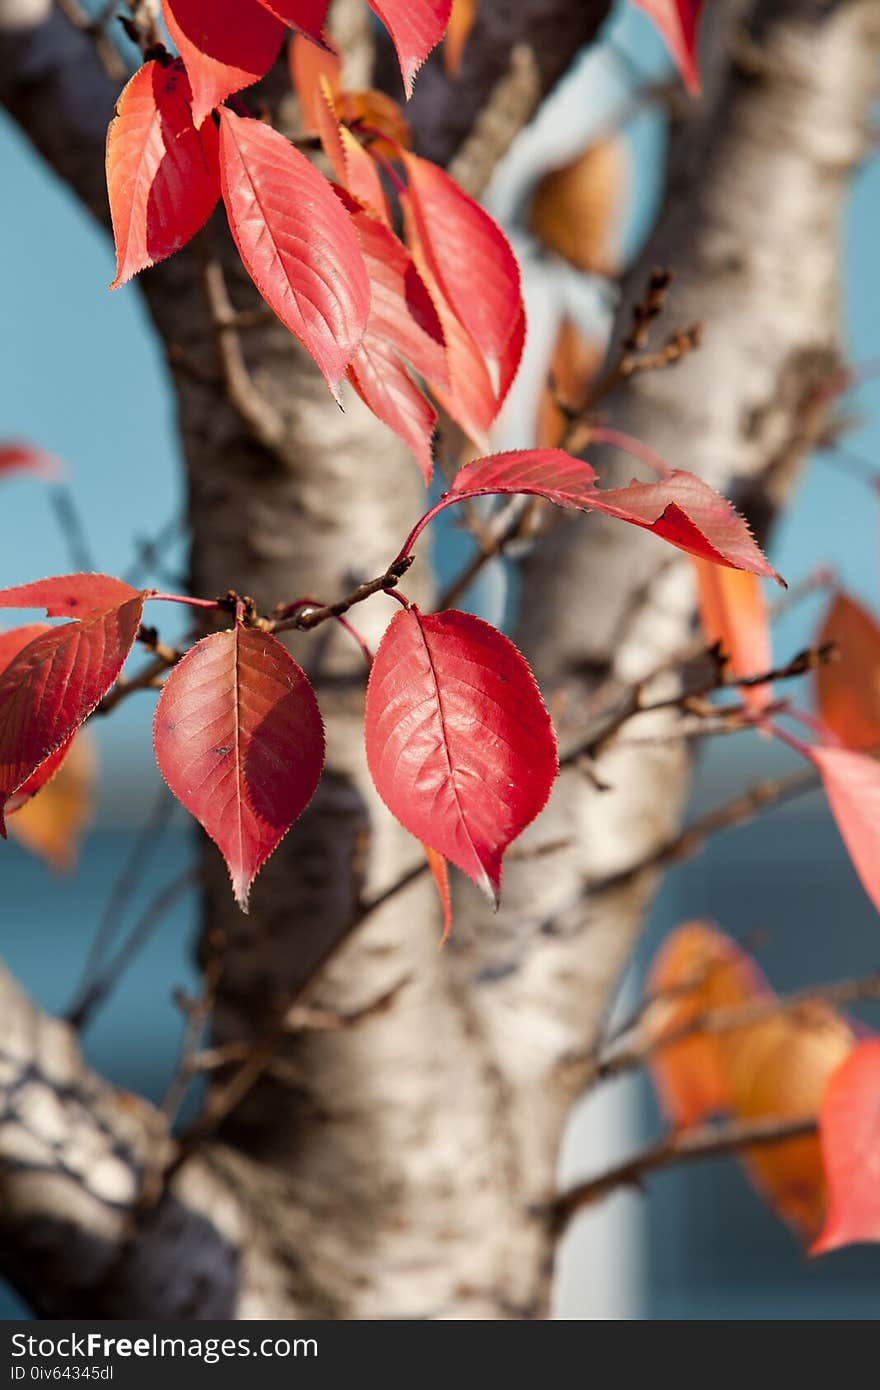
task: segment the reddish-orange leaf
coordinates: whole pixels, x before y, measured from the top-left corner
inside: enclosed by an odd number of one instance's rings
[[[635,4],[650,17],[663,39],[690,93],[697,96],[700,91],[700,80],[697,62],[697,39],[703,0],[634,0]]]
[[[497,904],[503,852],[544,807],[557,773],[556,743],[551,721],[525,659],[508,639],[483,621],[456,610],[427,615],[412,607],[394,616],[376,653],[367,690],[365,729],[368,767],[381,798],[407,830],[467,873]]]
[[[435,883],[443,912],[443,930],[441,944],[445,944],[450,932],[452,924],[452,904],[447,861],[441,854],[427,845],[423,845],[428,866]]]
[[[58,479],[63,470],[60,460],[54,455],[20,441],[10,441],[0,444],[0,477],[16,472],[27,472],[52,480]]]
[[[648,1002],[644,1019],[645,1043],[653,1046],[690,1026],[712,1010],[729,1009],[772,995],[769,986],[757,966],[733,940],[708,923],[697,921],[682,924],[666,940],[654,960],[646,986]],[[663,1112],[679,1127],[700,1123],[713,1114],[729,1111],[731,1102],[725,1055],[719,1046],[720,1034],[714,1031],[696,1031],[651,1053],[650,1070]]]
[[[542,496],[555,503],[585,511],[596,510],[648,529],[672,544],[704,559],[780,580],[753,539],[746,522],[726,499],[693,473],[671,469],[662,479],[651,483],[632,482],[627,488],[598,489],[594,468],[558,449],[537,449],[498,454],[475,460],[459,470],[447,498],[497,493],[524,493]]]
[[[452,11],[445,38],[443,55],[445,71],[451,76],[456,76],[459,71],[465,46],[476,18],[477,0],[453,0]]]
[[[819,1129],[828,1195],[827,1215],[821,1232],[811,1248],[811,1254],[821,1254],[852,1243],[880,1240],[880,1040],[871,1039],[858,1043],[832,1074],[825,1089],[819,1114]]]
[[[407,200],[423,257],[455,315],[472,338],[484,360],[499,406],[515,375],[521,351],[511,361],[511,345],[517,343],[524,326],[519,267],[507,239],[492,218],[439,167],[413,154],[403,153],[408,182]]]
[[[164,18],[171,37],[184,61],[192,89],[193,117],[196,127],[200,128],[206,117],[230,95],[254,83],[270,70],[279,52],[285,26],[257,0],[162,0]]]
[[[167,66],[151,60],[124,87],[108,130],[106,160],[107,181],[117,259],[117,275],[110,288],[115,289],[139,271],[161,261],[180,249],[204,224],[220,197],[217,130],[211,121],[198,130],[193,126],[188,78],[180,62]]]
[[[424,378],[434,381],[449,380],[443,331],[436,309],[410,255],[391,230],[360,209],[352,207],[352,218],[360,239],[371,281],[371,307],[367,330],[348,373],[348,379],[375,414],[397,433],[413,451],[428,483],[432,470],[431,445],[436,414],[405,368],[404,359]]]
[[[304,130],[309,134],[316,135],[320,133],[319,111],[322,80],[327,83],[333,103],[342,92],[342,66],[340,57],[330,48],[322,48],[301,35],[294,34],[288,47],[288,58],[292,83],[299,103]]]
[[[162,690],[154,720],[154,745],[158,765],[172,792],[214,840],[226,860],[237,902],[247,912],[250,887],[258,871],[308,804],[319,781],[324,759],[324,730],[317,702],[308,678],[278,640],[271,635],[237,626],[232,630],[214,633],[198,642],[173,669]]]
[[[744,1121],[764,1119],[791,1120],[816,1116],[828,1078],[854,1045],[855,1036],[849,1023],[819,1001],[779,1012],[744,1029],[718,1035],[724,1059],[733,1115]],[[787,1222],[802,1240],[813,1240],[823,1220],[826,1196],[820,1146],[815,1134],[745,1150],[741,1156],[749,1177],[780,1218]]]
[[[0,675],[0,801],[5,804],[86,719],[117,678],[136,637],[141,619],[144,595],[138,594],[115,607],[87,614],[82,621],[68,623],[37,636],[14,657]],[[0,835],[6,833],[0,810]]]
[[[359,242],[349,217],[327,180],[284,137],[258,121],[238,117],[224,107],[221,113],[221,170],[223,195],[234,239],[245,266],[264,298],[285,325],[308,349],[334,392],[364,335],[370,307],[370,284]]]
[[[442,38],[449,22],[453,0],[369,0],[370,6],[388,30],[397,52],[407,96],[411,95],[415,76],[429,54]]]
[[[0,608],[45,608],[49,617],[85,618],[117,606],[138,595],[138,591],[124,581],[104,574],[82,573],[52,577],[0,590]]]
[[[811,747],[807,753],[820,772],[831,810],[852,862],[865,890],[880,912],[880,763],[869,755],[832,747]]]
[[[840,740],[844,746],[856,751],[880,750],[880,627],[870,612],[842,591],[834,596],[817,640],[819,644],[836,643],[839,659],[819,666],[815,679],[817,703],[822,721]]]
[[[772,647],[768,613],[760,579],[753,572],[728,568],[694,556],[693,561],[697,575],[700,618],[707,645],[719,643],[728,659],[726,671],[732,676],[749,677],[770,669],[772,662]],[[742,688],[742,700],[756,712],[765,709],[772,699],[772,685],[766,683],[759,686]]]

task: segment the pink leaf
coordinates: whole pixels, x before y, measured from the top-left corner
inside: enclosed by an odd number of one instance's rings
[[[52,480],[59,478],[63,470],[59,459],[50,453],[22,442],[10,441],[0,445],[0,477],[15,472],[27,472]]]
[[[828,1196],[827,1213],[823,1229],[811,1248],[810,1254],[822,1254],[852,1243],[880,1240],[880,1040],[872,1039],[858,1044],[832,1074],[824,1092],[819,1115],[819,1130]]]
[[[662,37],[691,95],[699,95],[701,89],[696,50],[698,32],[703,0],[634,0],[635,4],[649,16]]]
[[[302,670],[275,637],[237,625],[233,630],[214,633],[198,642],[173,669],[162,690],[154,720],[154,745],[158,765],[171,790],[219,847],[229,869],[237,902],[247,912],[249,891],[256,874],[309,803],[320,778],[324,757],[323,725],[314,692]]]
[[[814,747],[804,750],[820,772],[831,810],[852,862],[865,890],[880,913],[880,764],[868,755],[837,747]]]
[[[714,562],[780,580],[752,538],[747,524],[730,503],[696,475],[676,469],[654,483],[634,482],[624,488],[598,489],[593,467],[557,449],[533,449],[489,456],[465,465],[456,475],[449,497],[497,493],[527,493],[542,496],[555,503],[585,511],[596,510],[647,529],[677,547]]]
[[[41,765],[64,744],[89,715],[117,679],[140,626],[144,597],[140,592],[119,605],[102,611],[90,611],[82,620],[51,629],[28,643],[0,674],[0,800],[3,804],[24,786]],[[0,833],[5,837],[5,824],[0,810]]]
[[[138,591],[120,579],[102,574],[81,573],[48,578],[0,590],[0,608],[45,608],[49,617],[86,618],[121,604],[138,595]]]
[[[162,0],[164,17],[169,33],[185,64],[192,90],[194,124],[199,129],[207,116],[229,96],[256,82],[268,72],[279,53],[284,32],[284,25],[257,0]]]
[[[497,903],[503,852],[545,805],[557,772],[556,740],[549,716],[525,659],[508,639],[483,621],[456,610],[426,616],[413,606],[394,617],[376,654],[367,690],[365,731],[369,769],[380,796],[405,828],[465,872]]]
[[[411,96],[415,76],[429,54],[442,38],[449,23],[453,0],[369,0],[370,6],[389,32],[397,53],[407,97]]]
[[[224,107],[221,113],[221,160],[222,190],[232,232],[243,261],[262,296],[289,330],[307,347],[332,389],[336,389],[363,336],[369,314],[370,286],[363,255],[350,219],[326,179],[282,136],[256,120],[239,118]]]
[[[516,373],[524,339],[524,319],[519,268],[505,235],[488,214],[436,165],[407,152],[402,153],[408,180],[407,200],[424,259],[457,318],[472,337],[484,359],[499,405]]]
[[[138,71],[121,93],[108,131],[106,162],[107,180],[117,259],[117,275],[110,288],[115,289],[133,275],[175,253],[203,226],[220,197],[217,129],[207,121],[199,132],[193,125],[188,77],[179,61],[167,67],[151,60]]]

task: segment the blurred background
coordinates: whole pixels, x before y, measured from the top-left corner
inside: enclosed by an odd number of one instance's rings
[[[185,500],[165,365],[134,286],[108,294],[114,264],[109,242],[33,155],[11,123],[0,117],[5,214],[0,225],[0,438],[29,440],[64,460],[63,486],[20,475],[0,483],[0,584],[5,586],[84,566],[171,588],[183,586],[186,563]],[[193,827],[165,795],[150,749],[153,696],[139,694],[91,726],[100,769],[93,824],[69,873],[55,873],[14,839],[0,848],[0,948],[9,967],[44,1006],[62,1014],[80,1002],[89,953],[86,1048],[90,1061],[116,1083],[160,1102],[175,1066],[183,1024],[173,991],[196,986],[189,953],[195,925]],[[669,61],[646,18],[622,4],[613,21],[519,141],[496,174],[486,202],[511,235],[524,269],[530,332],[524,371],[494,435],[498,447],[523,447],[549,426],[540,400],[560,331],[570,336],[563,361],[600,359],[616,301],[607,273],[624,268],[644,240],[662,193],[665,117],[662,104],[638,95],[672,76]],[[813,1262],[752,1191],[732,1160],[721,1159],[660,1175],[649,1181],[647,1198],[622,1191],[579,1220],[566,1242],[558,1312],[562,1317],[745,1318],[875,1317],[880,1303],[880,1248],[850,1249]],[[754,951],[775,988],[783,990],[874,970],[880,962],[875,914],[854,873],[821,796],[812,794],[712,839],[703,855],[668,875],[620,1007],[632,1007],[648,960],[667,931],[684,918],[709,917]],[[773,563],[793,584],[828,563],[848,590],[876,610],[880,500],[871,475],[880,465],[880,379],[867,374],[845,403],[854,423],[840,450],[815,455],[769,549]],[[879,356],[876,327],[880,298],[875,232],[880,218],[880,161],[874,159],[856,176],[844,233],[846,331],[850,361],[858,367]],[[660,1130],[660,1123],[646,1082],[626,1080],[601,1088],[575,1117],[565,1160],[567,1178],[600,1169]],[[784,750],[747,733],[701,748],[691,812],[715,806],[793,763]],[[774,655],[783,662],[813,639],[827,598],[821,592],[791,608],[774,626]],[[554,198],[579,197],[583,220],[595,214],[604,231],[584,255],[553,237]],[[470,596],[471,609],[502,622],[511,601],[505,569],[497,565]],[[576,176],[574,194],[546,181],[549,172],[589,150],[587,179]],[[465,538],[448,529],[437,551],[440,571],[456,571]],[[0,1292],[2,1317],[28,1315],[8,1289]],[[162,637],[173,642],[184,622],[164,608]],[[4,627],[35,617],[9,612]],[[115,987],[102,997],[105,972]]]

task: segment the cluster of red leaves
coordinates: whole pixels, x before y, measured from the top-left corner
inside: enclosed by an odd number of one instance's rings
[[[448,859],[498,902],[503,853],[546,803],[557,773],[556,741],[551,722],[526,661],[506,637],[479,619],[455,610],[426,615],[402,599],[405,606],[388,627],[373,662],[366,698],[366,756],[377,790],[395,816],[425,846],[449,924]],[[157,761],[172,791],[202,825],[224,854],[238,901],[245,908],[253,878],[315,793],[324,761],[324,733],[316,698],[306,676],[275,636],[248,625],[239,611],[232,629],[203,637],[173,668],[160,694],[153,730]],[[0,607],[44,606],[49,617],[70,619],[59,627],[27,626],[3,635],[0,653],[0,821],[38,791],[62,764],[74,734],[114,684],[138,634],[144,602],[157,596],[106,575],[60,576],[0,591]],[[418,521],[400,551],[408,556],[425,526],[440,510],[470,497],[530,492],[562,506],[601,511],[646,529],[706,560],[766,575],[774,573],[731,504],[693,476],[671,470],[656,482],[602,491],[591,466],[555,448],[479,458],[460,470],[449,492]]]
[[[165,18],[181,57],[147,61],[123,91],[107,139],[107,179],[117,253],[115,286],[180,249],[202,227],[221,196],[242,262],[268,305],[310,352],[335,394],[343,378],[413,452],[427,480],[432,472],[432,442],[436,413],[421,381],[473,440],[483,441],[517,372],[526,331],[518,267],[505,237],[493,220],[442,171],[406,149],[407,126],[396,104],[380,93],[344,93],[337,60],[322,34],[326,5],[298,0],[165,0]],[[226,99],[264,74],[277,56],[284,24],[297,31],[291,47],[291,69],[306,124],[319,135],[337,182],[329,182],[298,149],[272,128],[223,104]],[[442,35],[450,14],[449,0],[372,4],[396,42],[408,88],[417,68]],[[395,233],[380,170],[399,198],[405,225],[405,245]]]
[[[880,1239],[880,1116],[876,1102],[880,1085],[880,1041],[864,1040],[864,1031],[819,1000],[788,1008],[777,999],[758,966],[736,943],[710,924],[692,921],[675,930],[658,953],[649,974],[642,1043],[650,1052],[650,1068],[662,1109],[675,1126],[687,1127],[724,1114],[742,1121],[818,1119],[819,1133],[745,1150],[741,1159],[748,1176],[773,1209],[817,1255],[851,1242]]]

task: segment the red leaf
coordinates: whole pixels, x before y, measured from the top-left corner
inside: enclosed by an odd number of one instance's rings
[[[221,112],[221,171],[223,195],[234,239],[245,266],[267,303],[312,355],[334,392],[363,337],[369,312],[370,285],[362,253],[350,219],[326,179],[282,136],[256,120],[239,118],[225,108]]]
[[[703,0],[634,0],[635,4],[649,16],[662,37],[691,95],[699,95],[701,89],[696,54],[698,30]]]
[[[487,448],[487,433],[499,410],[499,402],[482,356],[473,338],[456,317],[433,276],[424,254],[405,195],[401,200],[404,210],[407,240],[415,263],[432,297],[439,315],[446,344],[449,386],[445,388],[437,383],[431,383],[433,393],[450,416],[479,448]]]
[[[429,54],[442,38],[449,23],[453,0],[369,0],[370,6],[389,32],[397,52],[407,96],[411,96],[415,76]]]
[[[310,801],[321,775],[324,757],[323,725],[315,695],[303,671],[274,636],[236,626],[233,630],[215,633],[199,641],[172,671],[163,688],[154,720],[154,745],[158,765],[171,790],[217,844],[229,868],[236,900],[246,912],[250,887],[259,870]]]
[[[136,73],[122,92],[108,130],[106,160],[107,181],[117,259],[117,275],[110,288],[115,289],[139,271],[179,251],[204,224],[220,197],[217,129],[211,121],[204,124],[200,132],[194,128],[190,106],[190,86],[180,62],[164,68],[158,61],[149,61]]]
[[[52,577],[0,590],[0,608],[45,607],[48,616],[83,618],[93,616],[139,595],[138,591],[120,579],[102,574],[82,573]]]
[[[14,657],[0,676],[0,800],[4,804],[80,726],[115,682],[138,633],[145,596],[139,593],[117,606],[98,612],[89,612],[81,622],[70,622],[38,636]],[[5,837],[5,824],[0,810],[0,833]]]
[[[391,230],[362,210],[352,209],[352,219],[360,238],[371,283],[371,306],[367,329],[348,373],[348,379],[371,410],[411,448],[428,483],[433,467],[431,448],[436,414],[408,373],[401,359],[406,359],[419,374],[431,381],[449,380],[445,343],[438,313],[410,255]]]
[[[704,559],[780,580],[754,541],[746,523],[729,502],[694,474],[676,469],[654,483],[631,483],[628,487],[600,490],[595,485],[596,475],[591,466],[557,449],[536,449],[493,455],[467,464],[457,473],[449,496],[519,492],[542,496],[557,504],[586,511],[597,510],[650,530],[674,545]]]
[[[443,931],[441,944],[445,943],[448,938],[452,924],[452,905],[447,862],[442,855],[427,845],[423,845],[428,866],[435,883],[443,912]]]
[[[499,407],[518,368],[524,334],[524,319],[519,268],[506,237],[489,215],[438,166],[407,152],[402,153],[408,179],[407,200],[411,208],[413,222],[426,263],[456,316],[471,336],[485,360]]]
[[[57,457],[47,452],[22,442],[13,441],[0,445],[0,476],[15,472],[29,472],[51,480],[57,479],[62,474],[62,466]]]
[[[229,96],[254,83],[270,70],[279,52],[284,31],[284,25],[256,0],[162,0],[164,17],[171,37],[185,63],[192,89],[194,123],[198,129],[209,113]]]
[[[13,796],[7,799],[3,808],[3,815],[7,816],[19,809],[40,790],[58,769],[66,756],[74,735],[52,753]],[[0,633],[0,675],[6,669],[14,657],[39,636],[54,629],[43,623],[35,623]]]
[[[329,0],[258,0],[263,7],[288,27],[299,30],[317,44],[324,45],[323,29],[327,18]]]
[[[835,747],[813,747],[805,750],[821,774],[829,805],[854,867],[869,897],[880,913],[880,764],[868,755]]]
[[[813,1255],[825,1253],[852,1243],[880,1240],[880,1040],[871,1039],[858,1044],[833,1073],[825,1089],[819,1113],[819,1129],[828,1195],[827,1213],[823,1229],[809,1251]]]
[[[455,610],[426,616],[413,606],[393,618],[376,654],[367,689],[365,731],[369,769],[381,797],[407,830],[467,873],[497,904],[503,852],[544,807],[558,770],[556,742],[550,718],[525,659],[507,638],[477,618]]]

